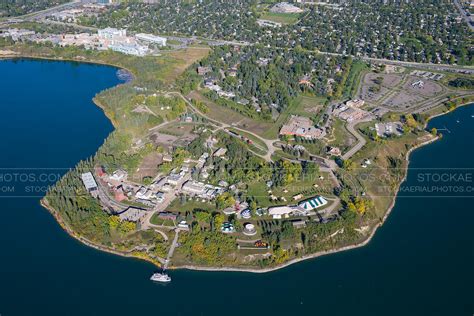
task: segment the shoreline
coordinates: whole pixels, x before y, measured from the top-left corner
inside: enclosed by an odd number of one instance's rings
[[[374,225],[368,236],[364,240],[359,243],[345,246],[331,250],[321,251],[298,258],[293,259],[281,265],[274,267],[261,269],[221,267],[222,268],[203,267],[188,265],[173,267],[170,269],[183,269],[201,271],[218,271],[239,272],[262,273],[272,272],[306,260],[312,259],[323,256],[354,249],[366,246],[373,238],[376,232],[385,222],[395,206],[399,190],[402,184],[406,180],[408,173],[408,163],[405,169],[405,174],[397,188],[397,192],[394,196],[391,204],[381,221]],[[412,148],[407,153],[406,160],[409,164],[409,157],[412,151],[434,142],[441,137],[437,136]]]
[[[396,201],[401,185],[405,182],[408,175],[408,169],[410,161],[410,155],[415,150],[430,144],[440,139],[440,135],[435,137],[419,144],[409,149],[406,155],[405,160],[407,161],[407,165],[405,168],[405,173],[397,188],[396,192],[389,207],[383,217],[381,221],[374,225],[366,239],[365,239],[359,243],[331,250],[317,252],[312,254],[306,255],[302,257],[293,259],[281,265],[274,267],[261,269],[253,268],[213,267],[205,267],[190,265],[186,265],[173,267],[169,268],[174,270],[182,269],[200,271],[210,271],[233,272],[265,273],[275,271],[303,261],[312,259],[323,256],[354,249],[366,246],[373,238],[376,232],[385,222],[388,218],[396,204]],[[439,113],[431,115],[426,121],[423,129],[427,128],[429,122],[434,118],[448,114],[463,106],[474,104],[473,102],[469,102],[458,105],[454,110]]]
[[[160,266],[160,263],[146,258],[135,256],[129,253],[106,247],[107,246],[99,245],[79,235],[70,228],[62,219],[58,212],[54,208],[49,205],[45,198],[40,199],[40,205],[48,211],[54,218],[63,230],[71,237],[85,245],[100,251],[124,257],[138,259],[146,261],[156,266]]]
[[[397,186],[396,192],[389,207],[381,220],[374,225],[365,239],[358,243],[334,249],[317,252],[293,259],[283,264],[274,267],[266,268],[214,267],[210,267],[190,265],[172,266],[168,270],[175,270],[182,269],[200,271],[242,272],[259,273],[265,273],[275,271],[303,261],[319,257],[366,246],[372,239],[377,231],[385,222],[395,206],[399,191],[402,184],[406,179],[408,174],[409,160],[410,154],[415,150],[438,140],[440,136],[436,136],[413,147],[408,150],[405,158],[407,162],[404,176]],[[93,242],[83,237],[78,235],[65,223],[57,210],[50,206],[43,197],[40,201],[40,205],[46,209],[56,220],[66,233],[78,241],[97,250],[125,257],[143,260],[153,264],[157,267],[162,268],[161,263],[151,259],[132,255],[132,254],[113,249],[107,247]],[[119,69],[124,69],[132,75],[132,80],[127,83],[135,81],[136,77],[134,73],[128,69],[114,64],[97,61],[91,61],[69,58],[68,59],[62,58],[42,57],[20,54],[0,55],[0,60],[13,59],[29,59],[74,62],[110,66]],[[424,128],[425,130],[431,119],[453,112],[460,107],[474,103],[472,102],[462,104],[458,105],[452,110],[431,115],[426,121]],[[110,120],[115,130],[116,124],[112,118],[108,116],[103,104],[94,97],[92,100],[103,112],[106,117]],[[121,83],[108,89],[112,89],[126,83]]]

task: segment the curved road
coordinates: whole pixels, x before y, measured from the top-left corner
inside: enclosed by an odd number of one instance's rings
[[[176,95],[183,99],[190,108],[194,111],[200,115],[205,118],[217,128],[217,130],[228,128],[230,128],[249,134],[263,142],[267,146],[268,150],[265,155],[261,155],[251,151],[256,155],[270,162],[272,161],[271,157],[275,151],[279,149],[273,145],[273,144],[280,139],[275,139],[271,140],[263,138],[260,136],[250,131],[239,128],[226,123],[220,122],[213,119],[209,117],[198,109],[186,98],[179,92],[167,92],[166,94],[172,95]]]
[[[352,122],[346,125],[347,129],[352,135],[356,137],[358,143],[354,146],[342,156],[342,160],[346,160],[350,158],[366,144],[366,140],[365,139],[360,133],[356,131],[355,127],[358,123],[367,122],[371,120],[369,119],[364,119],[366,120],[355,121],[357,122]]]

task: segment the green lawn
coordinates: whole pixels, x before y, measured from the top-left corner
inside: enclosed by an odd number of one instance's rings
[[[361,81],[361,74],[362,74],[364,70],[368,69],[368,67],[366,63],[361,61],[355,61],[352,65],[348,76],[346,82],[345,86],[343,90],[343,94],[344,98],[350,98],[354,97],[358,89],[359,85]]]
[[[214,203],[203,202],[199,201],[191,200],[186,201],[184,204],[181,203],[180,198],[176,198],[167,208],[166,211],[175,212],[179,212],[183,214],[183,216],[185,212],[195,211],[193,210],[199,209],[211,211],[214,211],[216,208]]]
[[[330,178],[327,173],[321,172],[318,175],[306,176],[301,177],[298,181],[288,185],[276,188],[272,188],[272,194],[278,197],[284,197],[287,201],[280,200],[276,201],[271,201],[268,187],[267,187],[265,182],[261,181],[250,183],[248,187],[248,195],[255,197],[258,207],[266,207],[276,205],[296,204],[301,200],[293,201],[292,196],[302,193],[304,197],[303,199],[320,194],[324,196],[332,196],[332,190],[334,186]],[[324,179],[319,179],[319,175],[323,175]],[[318,188],[313,187],[317,183]]]
[[[339,147],[341,150],[343,152],[349,148],[352,147],[348,144],[348,140],[352,139],[355,143],[356,139],[349,133],[345,127],[345,123],[341,120],[337,118],[333,118],[333,131],[331,136],[328,137],[332,140],[328,143],[331,146]]]
[[[261,16],[261,19],[267,20],[279,23],[286,24],[293,24],[297,22],[300,16],[300,14],[296,13],[281,13],[267,12]]]
[[[175,223],[171,220],[167,220],[161,219],[159,218],[157,213],[155,213],[150,220],[151,223],[155,225],[171,226],[175,226]]]

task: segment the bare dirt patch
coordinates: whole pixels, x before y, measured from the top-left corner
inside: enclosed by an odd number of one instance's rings
[[[158,153],[159,152],[154,152],[144,157],[144,158],[138,169],[137,173],[135,175],[138,179],[142,180],[147,177],[153,177],[157,174],[158,170],[158,164],[159,166],[162,162],[162,154]]]

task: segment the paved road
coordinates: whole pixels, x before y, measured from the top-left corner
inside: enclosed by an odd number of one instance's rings
[[[342,159],[346,160],[350,158],[357,152],[366,144],[366,140],[365,139],[360,133],[356,131],[355,126],[357,124],[370,121],[372,119],[366,118],[368,119],[352,122],[346,125],[347,129],[351,134],[357,138],[358,143],[354,146],[342,156]]]
[[[473,31],[474,31],[474,27],[470,22],[470,17],[468,16],[467,15],[465,11],[462,7],[459,1],[460,0],[454,0],[454,3],[460,14],[467,24],[470,30]]]
[[[177,196],[177,195],[181,190],[182,185],[187,181],[191,179],[191,172],[187,172],[183,177],[176,186],[176,189],[169,192],[164,193],[164,200],[162,203],[158,203],[153,210],[147,213],[145,217],[142,218],[141,222],[141,226],[142,230],[146,230],[150,228],[159,228],[160,226],[152,224],[150,221],[153,215],[153,214],[165,211],[166,209]]]
[[[174,95],[178,96],[183,99],[190,108],[201,116],[205,118],[213,125],[218,129],[216,130],[222,129],[229,128],[249,134],[263,142],[268,148],[266,155],[261,155],[257,153],[253,152],[256,155],[270,162],[272,161],[271,157],[275,151],[279,149],[273,145],[279,139],[266,139],[250,131],[239,128],[226,123],[220,122],[213,119],[203,113],[198,109],[186,98],[179,92],[168,92],[167,95]]]
[[[15,17],[15,18],[20,19],[26,19],[31,21],[31,20],[45,17],[46,16],[53,12],[57,11],[61,11],[67,9],[73,8],[81,4],[81,0],[75,0],[68,3],[66,3],[39,11],[30,13],[22,16]]]

